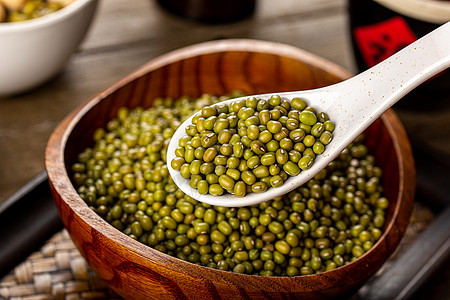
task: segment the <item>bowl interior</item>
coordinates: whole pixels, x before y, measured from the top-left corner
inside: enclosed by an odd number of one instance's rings
[[[250,95],[259,93],[278,92],[317,88],[339,82],[349,77],[349,73],[337,66],[313,55],[292,47],[273,43],[242,40],[227,40],[207,43],[186,48],[166,55],[152,61],[86,103],[67,117],[55,131],[49,142],[46,155],[47,170],[57,206],[63,221],[76,244],[96,272],[108,282],[119,294],[137,298],[146,294],[146,288],[138,285],[141,275],[128,273],[129,281],[123,278],[119,286],[102,271],[108,259],[95,257],[83,246],[88,238],[74,225],[86,227],[86,232],[102,236],[99,242],[105,247],[113,246],[126,252],[125,256],[116,260],[136,260],[137,264],[154,269],[155,259],[162,261],[163,269],[176,277],[188,277],[191,282],[197,280],[201,283],[208,278],[218,291],[233,296],[232,287],[239,290],[244,286],[246,294],[255,296],[265,293],[276,295],[282,293],[309,298],[334,296],[348,292],[360,286],[370,275],[374,273],[396,248],[407,226],[412,206],[414,187],[414,168],[411,151],[405,131],[393,111],[388,111],[366,131],[368,147],[375,156],[378,165],[383,169],[385,193],[390,202],[384,234],[374,247],[358,260],[346,266],[322,274],[288,278],[262,278],[258,276],[241,275],[195,266],[158,252],[127,237],[96,216],[76,194],[67,175],[78,154],[85,148],[93,145],[92,136],[96,128],[105,126],[108,121],[115,116],[120,106],[149,108],[156,97],[170,97],[175,99],[182,96],[198,97],[204,93],[221,95],[238,90]],[[162,286],[161,295],[168,293],[161,281],[146,284]],[[130,293],[124,285],[134,285],[135,290]],[[193,273],[186,275],[187,268]]]

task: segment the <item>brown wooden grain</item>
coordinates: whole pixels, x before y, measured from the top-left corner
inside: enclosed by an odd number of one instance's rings
[[[265,277],[236,274],[198,266],[166,255],[136,241],[119,232],[94,213],[77,194],[70,181],[67,170],[82,149],[93,144],[91,136],[96,127],[104,126],[122,105],[150,107],[154,98],[160,96],[178,97],[183,95],[198,96],[205,92],[221,94],[238,89],[250,94],[314,88],[334,83],[349,77],[348,73],[340,67],[298,49],[274,43],[245,40],[228,40],[207,43],[175,51],[152,61],[87,102],[72,113],[59,125],[50,138],[46,151],[46,166],[56,204],[62,219],[76,245],[93,270],[119,294],[130,299],[244,299],[257,298],[261,299],[282,298],[323,299],[348,293],[361,286],[382,264],[398,245],[408,223],[411,211],[415,185],[413,160],[409,143],[402,125],[392,111],[388,111],[368,129],[367,134],[369,146],[385,173],[386,192],[391,203],[387,220],[386,231],[376,245],[361,258],[343,267],[322,274],[296,277]]]

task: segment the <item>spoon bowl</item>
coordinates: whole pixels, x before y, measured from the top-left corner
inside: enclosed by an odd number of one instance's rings
[[[322,154],[317,156],[314,163],[310,169],[303,171],[298,175],[289,177],[281,187],[271,188],[262,193],[249,193],[243,197],[238,197],[233,194],[227,193],[220,196],[200,193],[189,185],[189,180],[182,177],[179,171],[173,169],[170,163],[175,156],[175,150],[178,146],[180,138],[184,136],[186,126],[192,123],[192,119],[195,114],[189,118],[177,129],[172,138],[167,151],[167,165],[171,176],[178,187],[185,193],[196,200],[212,205],[232,207],[248,206],[266,201],[289,192],[305,183],[323,169],[340,154],[342,150],[346,147],[382,114],[405,95],[423,82],[449,67],[450,63],[450,21],[432,32],[406,47],[389,58],[368,70],[345,81],[329,86],[317,89],[293,92],[262,94],[253,96],[267,100],[273,95],[277,95],[289,101],[296,96],[305,99],[307,103],[318,111],[322,111],[328,114],[330,120],[334,122],[336,127],[333,133],[333,139]],[[249,98],[248,96],[220,102],[223,104],[228,104],[237,100]]]

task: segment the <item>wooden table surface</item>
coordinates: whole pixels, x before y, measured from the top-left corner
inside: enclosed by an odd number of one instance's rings
[[[229,24],[207,25],[180,18],[169,13],[152,0],[135,0],[131,1],[109,0],[100,2],[94,22],[84,42],[59,75],[40,87],[24,94],[6,98],[0,98],[0,203],[44,169],[44,154],[46,143],[51,133],[64,116],[88,99],[151,59],[168,52],[188,45],[216,39],[233,38],[241,38],[267,40],[289,44],[306,50],[326,58],[341,65],[353,73],[357,72],[351,45],[347,4],[347,0],[258,0],[255,13],[249,18]],[[450,102],[440,104],[439,109],[396,109],[408,130],[440,151],[450,155]]]

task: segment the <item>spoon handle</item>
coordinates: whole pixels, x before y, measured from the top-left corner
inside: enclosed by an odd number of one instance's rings
[[[435,30],[368,70],[338,85],[342,96],[332,105],[341,105],[352,109],[338,111],[343,115],[338,117],[344,130],[343,135],[348,134],[349,142],[366,128],[377,118],[405,95],[423,82],[442,71],[450,66],[450,21]],[[361,128],[355,133],[355,125]]]
[[[396,102],[402,97],[426,80],[449,67],[450,63],[450,21],[443,25],[427,35],[413,43],[378,65],[373,68],[364,74],[368,86],[372,84],[383,88],[366,89],[376,91],[382,96],[378,98],[380,102],[390,106]]]

